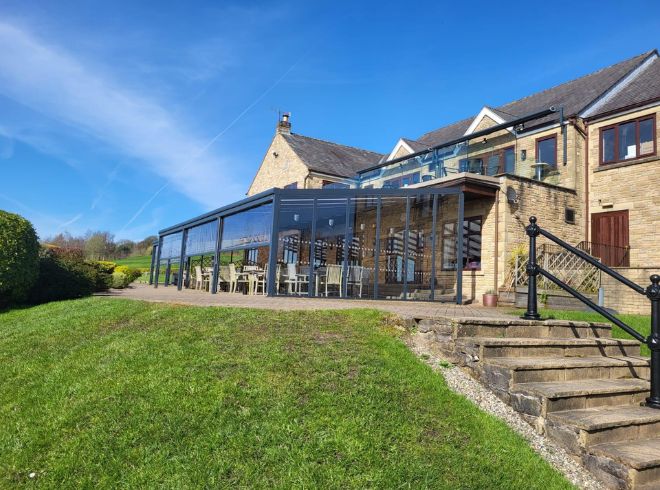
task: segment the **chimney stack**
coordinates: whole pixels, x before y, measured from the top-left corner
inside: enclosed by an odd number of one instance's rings
[[[291,134],[291,124],[289,120],[291,115],[290,113],[282,113],[279,121],[277,127],[277,133],[282,134]]]

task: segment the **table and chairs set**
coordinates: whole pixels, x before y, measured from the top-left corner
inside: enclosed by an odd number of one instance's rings
[[[313,269],[310,275],[310,267],[289,263],[278,264],[275,276],[276,280],[276,291],[280,292],[281,288],[289,295],[308,295],[310,279],[314,282],[316,294],[320,296],[342,296],[343,269],[341,265],[330,264]],[[244,265],[238,269],[235,264],[231,263],[226,265],[220,265],[218,272],[218,289],[231,293],[240,293],[252,295],[260,294],[267,295],[268,266],[261,267],[257,265]],[[346,285],[352,297],[361,298],[369,279],[370,269],[355,264],[347,267]],[[213,267],[203,267],[199,265],[194,267],[193,280],[189,283],[191,288],[209,291],[213,278]]]

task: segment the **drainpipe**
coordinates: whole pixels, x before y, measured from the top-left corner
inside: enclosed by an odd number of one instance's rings
[[[566,127],[564,123],[564,109],[562,105],[559,109],[560,125],[562,134],[563,158],[563,166],[567,166],[567,134]]]
[[[494,230],[495,228],[494,247],[494,273],[493,288],[496,294],[498,294],[498,272],[499,250],[499,211],[500,189],[498,188],[496,192],[495,201],[495,223]]]
[[[585,241],[589,242],[589,228],[590,224],[589,213],[589,166],[589,139],[588,122],[585,121],[585,151],[584,164],[585,168],[584,179],[584,185],[585,187],[584,192],[585,200],[584,207],[584,211]]]

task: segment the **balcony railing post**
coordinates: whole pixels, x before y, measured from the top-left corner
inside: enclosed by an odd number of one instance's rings
[[[647,343],[651,351],[651,367],[650,396],[646,400],[646,405],[653,408],[660,409],[660,275],[655,274],[650,277],[651,285],[647,287],[646,294],[651,302],[651,334],[648,339]]]
[[[529,218],[530,224],[526,228],[526,233],[529,237],[529,257],[526,269],[528,276],[528,286],[527,309],[522,318],[532,320],[536,320],[540,319],[537,304],[537,277],[539,273],[536,258],[536,238],[539,234],[539,228],[537,224],[537,218],[533,216]]]

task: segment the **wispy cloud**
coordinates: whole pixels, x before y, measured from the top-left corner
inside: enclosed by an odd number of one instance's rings
[[[75,215],[75,216],[68,220],[62,223],[58,226],[58,229],[65,229],[78,221],[83,217],[83,213],[79,213]]]
[[[125,87],[92,64],[38,38],[19,26],[5,22],[0,22],[0,87],[0,93],[51,118],[76,128],[103,142],[117,152],[132,158],[141,165],[145,165],[180,192],[207,207],[218,205],[218,189],[222,183],[223,197],[233,198],[241,195],[242,189],[227,179],[232,170],[226,161],[208,152],[199,152],[205,147],[206,139],[196,134],[163,105],[146,94]]]

